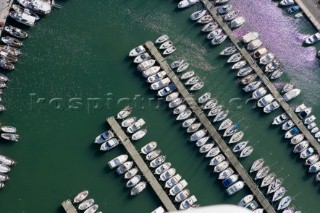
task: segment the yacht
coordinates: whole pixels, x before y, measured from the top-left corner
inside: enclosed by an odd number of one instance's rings
[[[182,59],[174,61],[170,64],[171,69],[175,69],[182,65],[185,61]]]
[[[1,129],[1,131],[8,133],[16,133],[17,132],[16,127],[8,126],[2,126]]]
[[[219,29],[216,29],[212,31],[207,35],[207,39],[211,40],[212,39],[216,38],[218,36],[222,35],[222,31],[223,32],[221,28],[217,28]]]
[[[209,165],[212,166],[216,166],[217,165],[226,159],[224,155],[222,154],[220,154],[216,156],[211,159]]]
[[[209,100],[211,96],[211,93],[209,92],[207,92],[205,93],[198,98],[198,103],[201,104],[202,104]]]
[[[146,70],[142,71],[142,74],[144,78],[148,78],[148,77],[157,73],[160,71],[160,66],[153,66],[151,67]]]
[[[217,105],[218,103],[217,99],[209,99],[209,101],[202,105],[201,106],[202,109],[206,110],[207,109],[211,109]]]
[[[213,148],[214,144],[215,143],[210,143],[206,144],[200,147],[199,152],[202,153],[206,153],[211,149]]]
[[[96,204],[93,205],[84,211],[84,213],[94,213],[98,210],[99,206]]]
[[[224,110],[220,112],[219,112],[214,119],[213,122],[219,122],[223,120],[228,116],[229,112],[229,110]]]
[[[248,42],[247,49],[249,51],[253,51],[257,49],[262,46],[263,42],[259,39],[256,39],[254,40],[249,43]]]
[[[10,133],[1,133],[1,138],[6,139],[4,140],[15,141],[17,142],[19,140],[19,136],[18,134]]]
[[[235,124],[230,126],[225,130],[225,131],[223,135],[223,137],[227,137],[232,135],[237,132],[240,128],[240,125],[239,124]]]
[[[74,203],[78,203],[82,201],[88,196],[89,192],[90,191],[84,190],[86,191],[83,191],[77,194],[74,199],[73,201]]]
[[[243,207],[250,203],[252,200],[253,202],[254,196],[251,194],[248,195],[244,197],[239,201],[238,205]]]
[[[135,167],[129,170],[124,174],[124,178],[126,179],[130,179],[136,175],[139,171],[137,167]]]
[[[313,154],[312,156],[308,157],[306,161],[305,160],[305,165],[309,165],[308,166],[312,165],[318,161],[320,157],[319,156],[318,154]]]
[[[261,57],[259,61],[260,64],[265,65],[271,62],[275,57],[275,56],[274,54],[270,52],[270,53],[267,54]]]
[[[159,166],[163,163],[164,163],[164,162],[166,158],[167,157],[162,155],[158,157],[151,161],[149,166],[152,168],[155,168]]]
[[[213,21],[213,19],[211,15],[207,14],[208,15],[205,15],[198,20],[197,19],[197,23],[204,24],[206,24],[212,21]]]
[[[212,45],[216,45],[220,44],[226,40],[227,39],[227,35],[222,34],[217,36],[213,39],[212,39],[211,43]]]
[[[296,127],[291,128],[293,129],[288,130],[285,134],[285,138],[291,138],[296,135],[300,133],[299,129]]]
[[[244,91],[246,92],[250,92],[255,90],[259,88],[262,83],[261,81],[254,81],[250,83],[244,87],[243,88]]]
[[[155,174],[160,175],[166,171],[171,168],[171,163],[169,162],[165,162],[167,163],[164,163],[156,168],[155,170]]]
[[[196,142],[196,145],[199,147],[203,146],[209,139],[211,137],[207,136],[205,137],[203,137]],[[214,143],[213,141],[212,143]]]
[[[187,85],[193,85],[197,83],[201,80],[199,76],[195,76],[191,78],[184,84]]]
[[[128,157],[128,155],[124,154],[122,155],[121,155],[109,161],[108,164],[109,168],[112,169],[122,164],[127,161]]]
[[[195,74],[195,72],[193,71],[189,71],[187,72],[186,72],[180,76],[181,81],[182,80],[185,80],[190,78],[194,76]]]
[[[160,50],[165,49],[166,49],[172,46],[173,44],[173,42],[169,40],[165,42],[160,45],[159,49],[162,49]]]
[[[252,165],[250,169],[250,173],[260,170],[263,166],[265,161],[264,160],[263,158],[259,158],[261,159],[257,159]]]
[[[279,204],[277,209],[278,211],[286,208],[289,206],[292,200],[293,199],[289,196],[285,196],[287,197],[282,198]]]
[[[229,167],[229,168],[226,169],[220,173],[218,178],[219,180],[223,180],[227,178],[233,174],[234,174],[234,170],[233,169]]]
[[[177,174],[173,176],[167,180],[165,184],[165,188],[171,188],[178,183],[181,179],[182,178],[180,174]]]
[[[304,119],[304,124],[307,125],[311,124],[312,123],[316,120],[316,117],[313,115],[310,116]]]
[[[143,53],[139,55],[134,58],[134,63],[135,63],[139,64],[143,62],[151,59],[151,55],[150,57],[149,53]]]
[[[238,15],[240,11],[238,10],[233,10],[231,11],[230,11],[223,17],[224,21],[231,21],[235,19]]]
[[[281,187],[276,191],[275,192],[272,198],[272,202],[274,202],[280,200],[285,194],[287,190],[286,191],[285,187]]]
[[[157,147],[157,142],[153,141],[150,142],[141,148],[140,151],[141,153],[146,155],[152,151]]]
[[[162,35],[156,39],[155,43],[160,44],[165,42],[169,40],[169,36],[165,34],[163,35]]]
[[[127,132],[132,134],[133,133],[134,133],[140,129],[141,129],[141,128],[145,123],[144,119],[140,118],[139,120],[132,124],[128,127],[127,128],[126,130]]]
[[[295,146],[293,150],[294,153],[300,153],[305,150],[305,149],[309,147],[309,141],[303,141],[301,142],[296,145]]]
[[[14,11],[10,11],[9,14],[10,17],[16,21],[22,24],[29,26],[31,26],[31,27],[35,25],[36,18],[35,17],[28,14]]]
[[[228,143],[231,144],[235,143],[239,141],[243,138],[244,134],[244,132],[242,131],[238,131],[240,132],[235,132],[237,133],[233,134]]]
[[[131,113],[132,111],[132,107],[128,106],[127,106],[121,110],[117,115],[117,119],[124,119],[128,117]]]
[[[315,173],[319,171],[320,171],[320,162],[319,161],[310,166],[308,172],[311,173]]]
[[[227,47],[220,52],[220,55],[227,56],[234,54],[237,50],[238,49],[234,46],[230,46],[228,47]]]
[[[51,5],[48,3],[41,0],[18,0],[18,3],[24,7],[33,11],[40,14],[49,14],[51,11]]]
[[[37,16],[37,14],[32,12],[33,11],[26,8],[20,6],[16,4],[12,4],[12,7],[11,8],[15,11],[19,13],[24,13],[34,17],[37,22],[40,18],[38,14]]]
[[[193,124],[187,128],[187,133],[192,133],[198,130],[202,124],[200,123],[197,123]]]
[[[190,137],[190,141],[196,141],[205,136],[205,135],[207,131],[207,130],[202,129],[200,130],[199,130],[191,135]]]
[[[4,164],[0,164],[0,174],[8,173],[11,169],[10,168],[10,167]]]
[[[183,99],[178,97],[178,98],[175,99],[170,102],[169,102],[168,106],[169,104],[169,108],[174,108],[180,105],[181,105],[181,104],[183,101]]]
[[[179,92],[174,92],[172,93],[167,96],[166,97],[166,101],[169,102],[173,101],[175,99],[179,96]]]
[[[134,57],[135,57],[141,54],[146,52],[146,50],[143,45],[139,45],[139,46],[134,48],[129,52],[129,56]]]
[[[304,138],[304,136],[301,132],[301,134],[299,134],[295,136],[292,138],[291,139],[290,143],[294,145],[301,142]]]
[[[162,89],[158,91],[157,95],[158,93],[158,97],[159,96],[161,97],[166,96],[175,90],[176,90],[176,86],[172,83],[169,84],[169,85]]]
[[[282,185],[282,181],[281,180],[277,178],[278,179],[273,180],[272,182],[268,187],[267,194],[269,194],[273,193],[278,190],[281,186]]]
[[[257,105],[259,107],[264,107],[266,106],[274,100],[274,98],[271,94],[267,94],[269,95],[266,95],[258,100]]]
[[[207,158],[209,158],[217,156],[221,151],[219,148],[220,147],[213,147],[206,155]]]
[[[184,120],[190,117],[192,113],[191,110],[187,109],[186,110],[182,112],[177,116],[176,120]]]
[[[176,47],[172,45],[172,46],[169,47],[163,51],[163,55],[169,55],[173,53],[175,50],[176,52]]]
[[[225,5],[219,8],[218,11],[218,12],[220,15],[225,14],[231,11],[233,7],[232,5],[228,4],[226,5]]]
[[[220,105],[216,106],[210,109],[210,110],[208,113],[209,118],[211,116],[215,116],[221,112],[223,108],[223,105]]]
[[[235,54],[231,55],[227,61],[227,63],[234,63],[240,61],[242,59],[242,55],[239,53],[233,53]]]
[[[153,66],[154,66],[154,65],[156,61],[157,60],[152,59],[148,59],[150,60],[144,61],[137,66],[137,70],[140,71],[144,71],[148,69]]]
[[[3,182],[9,180],[9,177],[8,176],[4,174],[0,174],[0,182]]]
[[[300,153],[300,157],[301,159],[305,159],[309,157],[313,154],[314,154],[314,149],[311,147],[309,147]]]
[[[246,34],[242,37],[242,41],[247,44],[248,43],[253,42],[251,41],[255,40],[259,38],[259,33],[255,32],[250,32]]]
[[[198,0],[183,0],[178,3],[178,8],[184,9],[183,8],[189,7],[197,3],[198,2],[200,1]]]
[[[231,126],[233,123],[231,120],[232,119],[227,118],[229,119],[224,120],[219,127],[218,130],[224,130]]]
[[[269,49],[263,46],[261,47],[260,47],[253,52],[253,58],[258,59],[262,57],[263,56],[268,53]]]
[[[240,16],[231,21],[230,25],[232,30],[233,29],[234,29],[239,27],[245,23],[245,18],[242,16]]]
[[[174,186],[171,189],[170,187],[169,194],[172,196],[174,196],[181,192],[188,184],[186,180],[182,179],[184,180],[182,180]]]
[[[254,81],[259,76],[256,74],[252,74],[248,75],[241,79],[240,82],[242,85],[245,85],[250,83]]]
[[[312,109],[313,108],[309,107],[307,108],[299,113],[298,112],[298,117],[303,120],[304,119],[311,114],[312,110]]]
[[[131,137],[131,139],[135,141],[136,140],[138,140],[145,136],[147,133],[147,129],[143,129],[141,130],[140,130],[134,133]]]
[[[208,23],[202,28],[202,32],[211,32],[213,30],[218,28],[220,26],[214,21]]]
[[[232,195],[240,190],[244,187],[244,183],[243,181],[239,181],[235,183],[231,186],[226,189],[226,190],[228,194],[228,195]]]
[[[281,64],[279,59],[275,59],[277,58],[274,59],[266,65],[264,71],[265,69],[266,74],[267,73],[275,72],[276,70],[280,70],[279,68]]]
[[[126,186],[127,188],[131,188],[138,184],[139,183],[141,179],[141,175],[135,175],[135,176],[131,178],[131,179],[127,181]]]
[[[244,148],[241,152],[239,157],[242,158],[249,156],[253,151],[255,149],[251,146],[248,146]]]
[[[193,194],[192,196],[188,198],[181,202],[180,206],[179,207],[180,210],[185,210],[192,207],[195,203],[197,200],[197,199]]]
[[[130,117],[126,119],[121,122],[121,126],[124,128],[126,128],[133,124],[135,121],[136,123],[136,119],[138,118],[134,117]]]
[[[184,71],[189,67],[189,63],[184,63],[177,68],[177,73],[183,72]]]
[[[2,155],[0,155],[0,163],[4,164],[8,166],[11,166],[16,164],[16,161],[6,156]]]
[[[271,184],[272,182],[276,177],[275,173],[271,173],[267,175],[263,178],[261,185],[261,187],[265,187]]]
[[[233,149],[232,150],[234,153],[242,151],[246,146],[248,143],[248,141],[245,141],[241,142],[235,145]]]
[[[168,77],[165,78],[159,81],[152,83],[150,87],[152,90],[158,90],[163,88],[168,85],[171,81]]]
[[[252,93],[252,99],[259,99],[266,95],[268,91],[265,87],[261,87],[259,88]]]
[[[252,72],[254,70],[250,67],[247,67],[239,69],[238,73],[237,71],[237,75],[238,77],[242,77],[246,76]]]
[[[232,66],[231,69],[234,70],[240,69],[244,67],[247,63],[247,61],[246,60],[243,60],[239,61]]]
[[[133,165],[133,161],[127,161],[122,164],[117,167],[116,171],[119,175],[124,173],[131,169]]]
[[[146,182],[139,182],[137,185],[132,188],[130,193],[132,197],[133,196],[136,195],[142,192],[146,187]]]
[[[233,184],[238,180],[239,176],[238,174],[234,174],[230,176],[224,180],[223,179],[223,183],[222,181],[223,185],[227,188],[231,186]]]
[[[286,113],[283,113],[279,115],[274,118],[273,121],[272,125],[279,125],[283,123],[288,120],[288,117]]]
[[[285,124],[284,122],[282,126],[282,130],[286,131],[290,129],[294,126],[294,124],[292,120],[289,120],[285,122]]]
[[[13,47],[19,47],[23,46],[23,43],[17,39],[9,36],[4,36],[6,37],[1,37],[1,41],[6,44]]]
[[[275,110],[279,108],[280,106],[280,104],[276,101],[272,101],[272,102],[264,107],[263,110],[265,113],[270,113]]]
[[[146,160],[151,161],[160,155],[161,151],[159,148],[158,150],[154,150],[150,152],[146,155]]]
[[[110,150],[115,147],[119,145],[119,140],[115,138],[112,138],[108,140],[102,144],[101,143],[100,150],[102,151],[106,151]]]
[[[94,199],[88,199],[80,203],[80,205],[78,207],[79,210],[83,210],[87,209],[94,204]]]
[[[173,114],[176,114],[174,115],[179,114],[180,114],[185,111],[187,110],[187,106],[184,104],[178,106],[173,110]]]
[[[293,89],[283,95],[283,97],[285,101],[289,101],[294,98],[298,96],[300,94],[301,90],[296,88],[297,89]]]
[[[193,12],[190,17],[191,20],[195,21],[203,17],[207,12],[207,10],[198,10],[200,11]]]
[[[159,179],[162,181],[166,181],[170,178],[174,176],[176,174],[176,170],[175,168],[171,168],[169,169],[163,173],[161,174]]]
[[[320,39],[320,33],[319,32],[315,33],[316,34],[310,36],[305,39],[305,43],[309,45],[313,44],[319,41]]]
[[[213,172],[218,173],[222,172],[224,170],[229,167],[229,161],[222,161],[222,162],[215,166]]]
[[[187,198],[190,194],[190,190],[186,189],[183,190],[175,196],[175,200],[173,201],[177,202],[181,202]]]

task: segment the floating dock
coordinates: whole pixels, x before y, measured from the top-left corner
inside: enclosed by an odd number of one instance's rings
[[[69,199],[65,201],[61,204],[64,209],[66,213],[78,213],[76,209],[73,205],[71,201]]]
[[[170,79],[176,86],[178,91],[189,106],[189,107],[198,119],[207,130],[210,135],[213,139],[218,145],[221,150],[235,170],[241,177],[246,184],[252,192],[258,201],[262,206],[266,212],[271,213],[275,213],[274,209],[268,200],[260,190],[247,172],[242,166],[237,158],[230,149],[217,131],[214,127],[201,109],[196,102],[192,96],[184,86],[176,74],[172,70],[166,61],[159,52],[152,42],[146,42],[145,46],[153,57],[160,65],[160,66],[167,74]]]
[[[144,161],[137,150],[136,150],[134,146],[114,117],[110,117],[106,119],[108,123],[129,154],[143,175],[151,186],[156,194],[159,198],[163,204],[167,211],[177,211],[176,207],[174,205],[171,200],[163,189],[154,175]]]
[[[300,131],[311,144],[314,148],[317,153],[320,154],[320,145],[310,132],[299,118],[294,111],[284,99],[261,69],[254,60],[249,53],[245,48],[239,46],[238,43],[240,43],[239,39],[234,36],[233,33],[229,27],[221,18],[217,13],[216,9],[213,7],[212,3],[207,0],[200,0],[206,8],[220,26],[224,31],[225,33],[236,47],[243,57],[258,75],[261,80],[278,102],[282,108],[287,114],[294,123],[299,129]]]
[[[294,0],[295,2],[301,9],[305,15],[314,26],[317,30],[319,33],[320,31],[320,8],[318,4],[316,3],[320,1],[304,0]]]
[[[4,27],[5,26],[8,15],[13,2],[13,0],[0,0],[0,23],[1,27],[0,32],[0,37],[2,34],[2,27]]]

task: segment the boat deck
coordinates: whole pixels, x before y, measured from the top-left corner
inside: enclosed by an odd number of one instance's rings
[[[0,0],[0,22],[3,27],[4,27],[5,24],[11,7],[13,2],[13,0]],[[0,29],[0,37],[2,34],[2,29]]]
[[[106,119],[108,123],[118,138],[120,140],[130,156],[134,161],[138,168],[152,188],[163,204],[167,211],[175,211],[177,210],[171,200],[161,186],[158,181],[148,167],[128,137],[122,129],[114,117],[110,117]]]
[[[167,75],[176,86],[178,91],[189,106],[189,107],[198,119],[202,124],[208,131],[208,133],[218,145],[221,150],[235,170],[241,177],[246,184],[255,196],[264,209],[269,213],[275,213],[274,209],[268,200],[260,190],[247,172],[242,166],[237,158],[230,149],[212,124],[198,105],[191,94],[188,91],[177,76],[172,70],[169,65],[159,52],[152,42],[149,41],[145,43],[145,46],[155,60],[159,63],[161,68],[167,73]]]
[[[69,199],[67,200],[62,202],[62,204],[61,204],[64,209],[66,213],[78,213],[76,209],[73,205],[71,201]]]
[[[264,84],[279,103],[281,107],[287,114],[294,123],[299,129],[301,133],[303,133],[306,138],[312,145],[317,153],[320,154],[320,145],[310,132],[299,118],[294,111],[284,99],[268,78],[254,60],[249,53],[244,47],[239,46],[240,40],[233,35],[233,33],[227,24],[223,21],[221,17],[217,15],[217,11],[213,6],[212,8],[212,3],[207,0],[200,0],[206,8],[220,26],[224,30],[225,34],[229,37],[231,41],[236,47],[243,57],[258,75]]]

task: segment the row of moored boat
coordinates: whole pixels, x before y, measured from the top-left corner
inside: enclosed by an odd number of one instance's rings
[[[88,189],[83,191],[77,194],[74,198],[73,202],[74,204],[78,204],[78,210],[83,211],[85,212],[83,213],[94,213],[98,210],[99,206],[98,204],[95,204],[95,200],[91,198],[87,199],[86,198],[88,197],[89,193]],[[100,211],[96,213],[103,213]]]

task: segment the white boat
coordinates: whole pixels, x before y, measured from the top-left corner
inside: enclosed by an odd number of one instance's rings
[[[132,134],[133,133],[134,133],[140,129],[141,129],[141,128],[145,123],[144,119],[140,118],[139,120],[132,124],[128,127],[127,128],[126,130],[127,132]]]
[[[258,75],[254,73],[249,75],[248,75],[242,78],[240,81],[241,84],[244,85],[248,84],[256,80],[258,76]]]
[[[159,180],[163,181],[167,181],[167,180],[175,175],[176,171],[176,170],[175,168],[171,168],[169,169],[160,175],[160,176]]]
[[[195,73],[193,70],[191,71],[186,72],[180,76],[181,81],[182,80],[185,80],[190,78],[194,76],[195,74]]]
[[[96,204],[93,205],[84,211],[84,213],[95,213],[98,209],[99,206]]]
[[[187,106],[184,104],[178,106],[173,110],[173,114],[176,114],[174,115],[179,114],[185,111],[186,109],[187,111]]]
[[[237,71],[237,75],[238,77],[242,77],[246,76],[252,72],[254,70],[250,67],[247,67],[239,69],[238,73]]]
[[[275,173],[271,173],[267,175],[263,178],[261,185],[261,187],[265,187],[271,184],[272,182],[276,177]]]
[[[143,191],[146,187],[146,182],[139,182],[137,185],[132,188],[130,193],[131,195],[132,196],[137,195]]]
[[[264,107],[266,106],[274,100],[274,98],[271,94],[267,94],[269,95],[266,95],[258,100],[257,105],[259,107]]]
[[[158,38],[156,39],[155,43],[159,44],[164,42],[168,40],[169,40],[169,36],[165,34],[163,35],[162,35]]]
[[[194,91],[199,90],[204,86],[204,82],[202,81],[199,82],[193,85],[190,89],[190,91]]]
[[[145,52],[146,52],[146,50],[143,45],[139,45],[139,46],[134,48],[129,52],[129,56],[134,57],[135,57]]]
[[[286,83],[283,88],[282,87],[281,93],[286,93],[293,89],[294,88],[294,84],[290,83]],[[303,106],[305,106],[304,103]]]
[[[173,53],[175,50],[176,52],[176,47],[172,45],[172,46],[169,47],[163,51],[163,55],[169,55]]]
[[[182,59],[174,61],[170,64],[171,69],[173,69],[177,68],[183,64],[184,62],[184,60]]]
[[[226,188],[229,187],[237,181],[238,181],[239,177],[239,176],[238,174],[234,174],[230,176],[221,182],[223,183],[223,184]]]
[[[221,151],[219,148],[220,147],[215,146],[217,147],[213,147],[206,155],[207,158],[209,158],[217,156]]]
[[[308,157],[306,161],[305,160],[305,165],[309,165],[308,166],[312,165],[318,161],[320,157],[319,156],[318,154],[313,154],[312,156]]]
[[[311,173],[315,173],[319,171],[320,171],[320,162],[319,161],[310,166],[308,172]]]
[[[160,45],[159,49],[166,49],[172,46],[173,44],[173,42],[169,40],[165,42]]]
[[[166,101],[169,102],[173,101],[175,99],[179,96],[179,92],[174,92],[172,93],[167,96],[166,97]]]
[[[287,197],[282,198],[278,206],[277,210],[281,210],[287,208],[290,204],[292,200],[290,196],[285,196]]]
[[[288,130],[285,134],[285,138],[291,138],[296,135],[300,132],[298,128],[296,127],[291,128],[293,129]]]
[[[51,5],[48,3],[41,0],[18,0],[18,3],[24,7],[33,11],[37,13],[44,14],[49,14],[51,11]]]
[[[229,196],[230,195],[231,195],[237,192],[243,188],[244,187],[244,183],[243,181],[239,181],[235,183],[231,186],[226,189],[226,190]]]
[[[211,109],[217,105],[218,103],[217,99],[208,99],[210,100],[205,103],[206,104],[201,105],[201,108],[204,109]]]
[[[163,88],[168,85],[171,81],[168,77],[165,78],[159,81],[152,83],[150,87],[152,90],[158,90]]]
[[[213,30],[218,28],[220,26],[214,21],[208,23],[202,28],[202,32],[211,32]]]
[[[125,162],[119,166],[118,167],[116,170],[116,171],[119,175],[124,173],[131,169],[133,165],[133,161],[127,161]]]
[[[250,169],[250,173],[260,170],[263,166],[265,161],[264,160],[263,158],[259,158],[261,159],[257,159],[252,165]]]
[[[187,133],[192,133],[198,130],[202,124],[200,123],[195,123],[193,124],[187,128]]]
[[[258,171],[255,177],[255,180],[261,179],[265,177],[268,173],[270,171],[270,167],[268,166],[266,166],[262,168],[258,170]]]
[[[156,168],[154,173],[158,175],[160,175],[164,172],[171,168],[171,163],[169,162],[165,162],[167,163],[164,163]]]
[[[275,70],[279,70],[280,64],[281,66],[280,60],[275,58],[276,59],[274,59],[266,65],[264,71],[267,73],[275,72]]]
[[[286,191],[285,187],[281,187],[277,190],[276,190],[272,198],[272,202],[274,202],[280,200],[285,194],[287,190]]]
[[[294,145],[301,142],[304,138],[304,135],[301,133],[297,135],[292,138],[291,139],[290,143]]]
[[[163,207],[161,206],[159,206],[159,207],[152,211],[151,213],[165,213],[165,211]]]
[[[37,22],[40,18],[38,14],[37,16],[37,14],[32,12],[30,9],[22,7],[16,4],[12,4],[12,7],[11,8],[15,11],[19,13],[24,13],[26,14],[34,17]]]
[[[183,0],[178,3],[178,8],[184,9],[183,8],[189,7],[197,3],[198,2],[200,1],[198,0]]]
[[[128,106],[125,107],[125,108],[120,111],[117,115],[117,119],[124,119],[130,115],[132,111],[132,107]]]
[[[215,116],[223,110],[223,105],[220,105],[216,106],[210,109],[210,110],[207,115],[210,117],[211,116]]]
[[[200,147],[204,145],[209,139],[211,137],[207,136],[205,137],[203,137],[196,142],[196,146]]]
[[[119,145],[119,140],[115,138],[112,138],[108,140],[102,144],[101,143],[100,150],[102,151],[106,151],[110,150],[115,147]]]
[[[94,204],[94,199],[90,199],[83,201],[78,207],[79,210],[83,210],[87,209]]]
[[[211,43],[212,45],[216,45],[220,44],[226,40],[227,39],[227,35],[222,34],[217,36],[213,39],[212,39]]]
[[[218,9],[218,12],[221,16],[221,14],[225,14],[232,10],[233,6],[230,4],[226,4],[228,5],[225,5],[221,7]]]
[[[310,130],[318,125],[314,122],[312,122],[312,123],[307,125],[307,128]]]
[[[253,55],[253,58],[258,59],[260,58],[269,52],[268,48],[264,47],[263,45],[262,47],[260,47],[254,51],[252,55]]]
[[[175,196],[176,195],[184,189],[188,184],[186,180],[182,180],[174,186],[169,190],[169,194],[172,196]]]
[[[176,120],[184,120],[190,117],[192,113],[191,110],[188,109],[182,112],[177,116]]]
[[[247,43],[251,43],[250,42],[259,38],[259,33],[255,32],[250,32],[246,34],[242,37],[242,41],[247,44]]]
[[[234,170],[233,169],[229,167],[229,168],[226,169],[220,173],[218,178],[219,180],[223,180],[227,178],[233,174],[234,174]]]
[[[15,141],[17,142],[19,139],[19,135],[18,134],[8,133],[1,133],[1,138],[6,139],[4,140]]]
[[[150,152],[146,155],[146,160],[150,161],[154,159],[160,155],[161,151],[159,148],[158,150],[154,150]]]
[[[207,39],[209,39],[210,40],[216,37],[221,35],[223,31],[221,28],[216,28],[218,29],[212,30],[209,34],[208,32]]]
[[[144,146],[140,149],[140,152],[146,155],[152,151],[157,147],[157,142],[153,141],[150,142]]]
[[[198,98],[198,103],[201,104],[202,104],[209,100],[211,96],[211,93],[209,92],[207,92],[205,93]]]
[[[229,165],[229,161],[222,161],[222,162],[215,166],[213,172],[218,173],[219,173],[226,169],[226,167],[227,169]]]
[[[3,182],[9,180],[9,177],[8,176],[4,174],[0,174],[0,182]]]
[[[148,59],[150,60],[144,61],[137,66],[137,70],[140,71],[144,71],[148,69],[153,66],[154,66],[154,65],[156,61],[157,60],[152,59]]]
[[[194,12],[191,14],[190,19],[194,21],[199,19],[204,16],[207,12],[207,10],[200,10],[195,12]]]
[[[175,90],[176,90],[176,86],[172,83],[171,82],[168,86],[162,89],[157,92],[157,95],[161,97],[166,96]]]
[[[227,61],[227,63],[234,63],[240,61],[242,59],[242,55],[239,53],[233,53],[235,54],[231,55]]]
[[[8,126],[2,126],[1,129],[1,131],[8,133],[16,133],[17,132],[16,127]]]
[[[193,85],[200,81],[201,80],[199,76],[195,76],[191,78],[184,84],[187,85]]]
[[[263,108],[264,113],[270,113],[280,107],[280,105],[277,101],[273,101],[267,105]]]
[[[233,29],[234,29],[239,27],[245,23],[245,18],[242,16],[240,16],[231,21],[230,25],[232,30]]]
[[[266,95],[268,91],[265,87],[261,87],[259,88],[252,93],[252,99],[259,99]]]
[[[311,124],[312,123],[316,120],[316,117],[313,115],[310,116],[304,119],[304,124],[307,125]]]
[[[167,180],[165,184],[165,188],[171,188],[178,183],[181,179],[182,178],[180,174],[177,174]]]
[[[309,147],[300,153],[300,157],[301,159],[305,159],[309,157],[314,153],[314,149],[311,147]]]
[[[230,11],[226,14],[225,14],[224,18],[223,16],[224,21],[231,21],[235,19],[238,15],[240,11],[238,10],[233,10],[231,11]]]
[[[225,131],[223,135],[223,137],[227,137],[232,135],[236,133],[239,129],[240,128],[239,124],[235,124],[230,126],[225,130]]]
[[[112,169],[122,164],[128,159],[128,155],[124,154],[125,155],[121,155],[109,161],[108,164],[109,168]]]
[[[182,123],[182,127],[186,128],[193,124],[195,122],[196,118],[190,118],[186,120]]]
[[[151,55],[150,57],[149,53],[143,53],[135,57],[133,62],[139,64],[143,62],[151,59]]]
[[[179,73],[185,71],[189,66],[189,64],[188,63],[184,63],[180,65],[177,69],[177,73]]]
[[[124,174],[124,178],[127,179],[129,179],[135,176],[139,171],[137,167],[135,167],[129,170]]]
[[[0,174],[8,173],[11,169],[10,170],[10,166],[9,168],[8,166],[4,164],[0,164]]]
[[[200,130],[199,130],[191,135],[190,137],[190,141],[196,141],[205,136],[205,135],[207,131],[207,130],[202,129]]]
[[[289,120],[285,122],[285,124],[284,122],[282,126],[282,130],[286,131],[290,129],[294,126],[294,124],[292,120]]]
[[[279,115],[274,118],[273,121],[272,125],[279,125],[283,123],[288,120],[288,117],[286,113],[283,113]]]
[[[199,152],[202,153],[207,153],[214,145],[214,143],[210,143],[206,144],[200,147]]]
[[[251,194],[248,195],[244,197],[239,201],[238,205],[243,207],[250,203],[252,200],[253,202],[254,196]]]
[[[239,157],[242,158],[249,156],[253,151],[255,149],[251,146],[248,146],[244,148],[241,152]]]
[[[297,89],[293,89],[283,95],[283,97],[285,101],[289,101],[294,98],[300,94],[301,90],[296,88]]]
[[[214,2],[216,5],[220,5],[228,3],[230,0],[217,0]]]
[[[270,52],[271,53],[269,53],[265,55],[260,58],[259,63],[265,65],[271,62],[275,57],[275,56],[274,54]]]
[[[273,193],[278,190],[281,186],[282,185],[282,181],[281,180],[277,178],[278,179],[273,180],[272,182],[268,187],[267,194],[269,194]]]
[[[147,133],[147,129],[142,129],[134,133],[131,137],[131,139],[135,141],[136,140],[138,140],[145,136]]]
[[[309,45],[313,44],[319,41],[320,39],[320,33],[318,32],[310,36],[305,39],[305,43]]]
[[[244,134],[244,132],[242,131],[238,131],[240,132],[235,132],[237,133],[233,134],[228,143],[231,144],[235,143],[239,141],[243,138]]]
[[[294,0],[282,0],[278,3],[282,6],[287,6],[294,5],[295,4]]]
[[[242,60],[234,64],[231,68],[233,70],[240,69],[244,67],[247,63],[247,61],[246,60]]]
[[[34,26],[35,24],[36,19],[35,17],[28,14],[14,11],[10,11],[9,14],[10,17],[20,23],[24,24],[28,26]]]
[[[82,201],[88,196],[89,192],[90,191],[85,190],[81,192],[76,195],[73,201],[74,203],[78,203]]]
[[[211,15],[207,14],[208,15],[205,15],[199,19],[198,18],[197,23],[204,24],[206,24],[212,21],[213,21],[213,19]]]
[[[216,156],[211,159],[209,165],[212,166],[216,166],[217,165],[226,159],[224,155],[222,154],[220,154]]]
[[[213,122],[218,122],[223,120],[228,116],[229,112],[229,110],[224,110],[220,112],[219,112],[214,119]]]
[[[142,71],[142,74],[144,78],[148,78],[148,77],[157,73],[160,71],[160,66],[153,66],[151,67],[146,70]]]
[[[245,141],[241,142],[237,144],[236,145],[232,150],[234,153],[242,151],[246,146],[248,143],[248,141]]]
[[[318,172],[315,179],[317,183],[318,182],[320,181],[320,171],[319,174]],[[0,177],[0,179],[1,179],[1,178]]]
[[[187,198],[190,194],[190,190],[186,189],[183,190],[175,196],[175,200],[173,201],[177,202],[181,202]]]
[[[244,87],[243,88],[244,91],[246,92],[250,92],[255,90],[259,88],[262,83],[261,81],[254,81],[250,83]]]
[[[126,128],[133,124],[135,121],[136,123],[136,117],[130,117],[126,119],[121,122],[121,126],[124,128]]]
[[[165,71],[161,71],[156,73],[152,75],[151,75],[147,78],[147,82],[152,84],[153,83],[159,81],[164,78],[167,74]]]
[[[220,52],[219,54],[221,55],[228,56],[234,54],[237,50],[238,49],[234,46],[231,46],[227,47]]]
[[[248,42],[247,49],[249,51],[253,51],[257,49],[262,46],[263,42],[259,39],[256,39],[254,40],[249,43]]]
[[[224,130],[230,127],[233,123],[231,120],[232,119],[227,118],[229,119],[224,120],[219,127],[218,130]]]
[[[187,199],[186,199],[183,201],[181,203],[179,207],[180,210],[185,210],[191,208],[194,204],[195,206],[195,201],[196,203],[197,199],[193,194],[192,196]]]
[[[162,155],[158,157],[151,161],[149,166],[152,168],[155,168],[159,166],[163,163],[164,163],[164,162],[166,158],[167,157]]]

